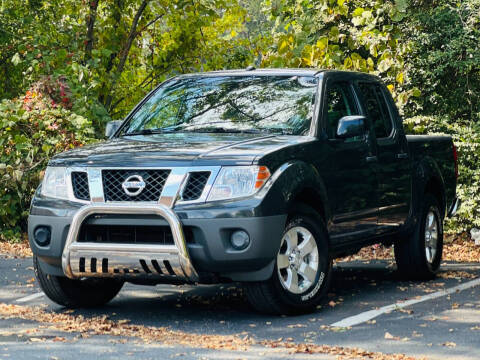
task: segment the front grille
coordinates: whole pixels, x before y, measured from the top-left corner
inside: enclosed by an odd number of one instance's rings
[[[164,185],[171,170],[159,169],[152,170],[102,170],[102,176],[105,201],[158,201]],[[121,185],[130,177],[135,175],[141,176],[145,184],[145,188],[138,194],[133,196],[127,195]]]
[[[78,241],[81,242],[107,243],[140,244],[173,245],[174,245],[173,235],[169,226],[134,226],[112,225],[100,225],[84,224],[81,229]]]
[[[73,191],[75,198],[82,200],[90,200],[89,186],[88,181],[88,176],[86,172],[73,172],[71,173],[72,185]]]
[[[207,171],[203,171],[201,172],[194,172],[190,173],[186,184],[182,194],[182,200],[187,201],[196,200],[201,197],[206,184],[211,173]]]

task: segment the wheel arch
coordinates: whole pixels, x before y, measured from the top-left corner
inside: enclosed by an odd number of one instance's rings
[[[324,199],[314,188],[310,187],[305,187],[301,189],[300,188],[297,194],[293,197],[288,205],[288,214],[291,214],[294,210],[296,204],[304,204],[310,207],[315,210],[323,220],[325,224],[327,223],[326,212],[325,206]]]
[[[422,200],[426,194],[432,194],[437,200],[440,207],[442,218],[444,218],[446,214],[446,204],[445,183],[443,179],[442,174],[435,160],[430,157],[425,157],[418,167],[416,173],[416,179],[415,183],[417,184],[416,198],[416,213],[421,208]]]
[[[436,176],[431,176],[426,183],[424,189],[424,194],[430,194],[435,197],[439,204],[442,217],[444,219],[446,212],[446,203],[444,186],[440,179]]]
[[[330,217],[330,213],[328,197],[325,185],[321,176],[314,166],[303,161],[293,161],[284,164],[277,169],[272,176],[270,184],[262,190],[265,192],[264,205],[273,206],[278,212],[282,212],[288,214],[292,209],[295,203],[301,202],[311,207],[316,210],[327,225]]]

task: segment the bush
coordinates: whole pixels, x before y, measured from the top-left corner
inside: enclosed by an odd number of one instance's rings
[[[478,166],[480,162],[480,123],[473,121],[453,122],[446,117],[418,116],[409,119],[405,121],[405,125],[407,133],[414,134],[447,134],[451,135],[458,150],[459,172],[457,195],[462,201],[462,205],[456,217],[448,220],[446,224],[446,230],[450,232],[458,233],[469,230],[473,227],[480,227],[480,170]]]
[[[62,105],[69,106],[68,92],[60,80],[59,85],[61,96],[60,105],[55,101],[56,93],[52,96],[42,90],[45,84],[38,83],[31,87],[24,97],[12,100],[4,100],[0,102],[0,146],[2,150],[0,157],[0,236],[7,237],[17,236],[21,231],[26,231],[26,220],[31,199],[33,194],[41,179],[49,158],[55,154],[81,145],[91,140],[93,136],[93,129],[90,121],[72,112]]]
[[[403,41],[410,44],[410,52],[406,63],[408,87],[418,87],[423,95],[415,98],[406,105],[405,112],[412,116],[421,114],[426,115],[447,115],[451,119],[468,119],[474,117],[480,106],[480,48],[478,40],[480,36],[480,0],[466,0],[460,1],[447,0],[438,2],[432,2],[424,1],[423,7],[411,4],[410,13],[403,26]]]

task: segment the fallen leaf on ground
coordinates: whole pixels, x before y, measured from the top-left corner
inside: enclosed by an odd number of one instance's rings
[[[22,241],[24,242],[16,243],[12,243],[8,242],[0,241],[0,255],[8,255],[6,256],[21,258],[30,257],[33,255],[28,242],[27,240]]]
[[[384,336],[385,339],[390,340],[400,340],[400,337],[393,336],[393,335],[388,332],[386,332]]]
[[[302,343],[294,343],[292,338],[256,342],[245,332],[235,335],[216,335],[189,333],[164,327],[145,326],[129,324],[111,320],[106,316],[85,317],[81,315],[72,315],[65,313],[47,312],[43,308],[0,303],[0,318],[8,319],[16,318],[52,324],[48,328],[73,333],[79,333],[81,338],[101,334],[115,336],[141,338],[145,343],[157,342],[169,345],[176,345],[193,346],[210,349],[245,350],[252,345],[260,345],[270,348],[279,348],[289,350],[295,353],[303,353],[336,355],[341,360],[364,358],[379,360],[416,360],[412,357],[408,357],[404,354],[387,354],[362,350],[364,349]],[[30,341],[43,341],[46,339],[31,338]],[[128,339],[120,339],[118,343],[126,343]]]
[[[480,258],[480,246],[475,246],[475,242],[473,241],[468,233],[463,233],[458,235],[449,235],[445,236],[445,242],[443,248],[443,261],[469,262],[478,262]],[[336,262],[349,261],[356,261],[360,260],[364,261],[377,260],[394,260],[394,253],[393,246],[386,247],[380,244],[376,244],[374,245],[363,248],[356,254],[336,260]],[[442,277],[441,274],[438,276]]]
[[[456,343],[452,342],[446,342],[442,344],[443,346],[450,347],[456,347]]]

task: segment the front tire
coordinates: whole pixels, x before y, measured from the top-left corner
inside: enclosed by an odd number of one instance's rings
[[[329,257],[327,232],[322,220],[313,209],[303,205],[296,209],[294,215],[289,218],[287,225],[283,234],[273,273],[268,281],[247,283],[246,293],[248,300],[254,309],[262,313],[291,315],[312,312],[326,293],[330,284],[332,262]]]
[[[413,233],[406,237],[397,240],[394,247],[395,257],[398,269],[402,274],[411,279],[424,280],[434,278],[439,269],[442,258],[443,246],[443,223],[440,208],[437,199],[430,194],[426,194],[423,203],[419,220],[415,227]]]
[[[94,307],[106,304],[116,296],[123,286],[123,282],[110,279],[68,279],[70,278],[45,274],[41,268],[38,257],[34,256],[33,259],[35,275],[40,286],[49,299],[60,305],[71,308]]]

